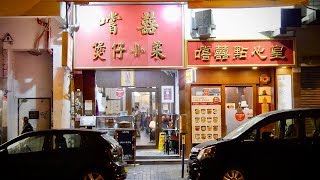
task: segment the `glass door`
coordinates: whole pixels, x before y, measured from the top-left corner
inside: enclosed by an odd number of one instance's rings
[[[248,119],[252,118],[253,116],[253,109],[254,105],[253,94],[253,87],[251,86],[228,86],[230,87],[225,87],[225,99],[226,105],[225,109],[227,133],[231,132],[234,129],[240,125]]]
[[[131,109],[131,115],[134,115],[135,119],[134,127],[136,130],[136,145],[141,147],[142,146],[150,147],[151,148],[155,148],[157,144],[157,135],[158,131],[157,128],[158,106],[156,101],[157,99],[156,88],[129,88],[128,97],[128,104]]]

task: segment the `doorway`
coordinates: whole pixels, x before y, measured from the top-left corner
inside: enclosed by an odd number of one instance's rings
[[[253,86],[226,86],[225,89],[225,98],[226,106],[225,111],[226,127],[227,133],[231,132],[234,129],[243,123],[247,120],[253,117],[254,105],[254,103]]]
[[[158,111],[158,101],[157,103],[158,96],[156,88],[128,88],[128,94],[127,101],[131,111],[130,114],[134,114],[136,110],[135,111],[135,107],[141,113],[135,117],[135,126],[137,138],[136,139],[136,143],[137,147],[148,148],[156,148],[157,144],[157,137],[158,131],[157,127]],[[156,122],[154,132],[149,126],[152,119]]]
[[[18,98],[18,134],[21,134],[23,127],[23,122],[22,120],[25,116],[29,118],[29,121],[35,131],[39,130],[50,129],[51,127],[51,99],[49,98]]]

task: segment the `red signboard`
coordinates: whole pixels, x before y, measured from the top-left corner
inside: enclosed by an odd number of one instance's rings
[[[123,97],[124,95],[124,90],[122,88],[118,88],[117,90],[116,88],[116,96],[119,97]]]
[[[244,40],[242,41],[188,41],[188,50],[188,66],[266,66],[289,65],[295,65],[294,50],[294,40]]]
[[[75,57],[74,68],[79,69],[85,69],[128,68],[132,67],[136,68],[143,67],[153,68],[166,67],[183,67],[182,49],[183,47],[182,21],[182,5],[175,4],[157,5],[129,4],[131,5],[91,5],[78,7],[78,19],[80,26],[79,30],[75,34]]]

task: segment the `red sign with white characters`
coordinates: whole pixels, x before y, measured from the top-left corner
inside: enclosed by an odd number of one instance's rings
[[[74,68],[79,69],[96,69],[119,68],[141,68],[145,67],[149,68],[170,67],[183,67],[183,59],[182,50],[183,46],[182,21],[182,13],[183,9],[181,4],[151,5],[137,4],[131,5],[97,5],[79,6],[77,11],[80,28],[75,34],[75,57]]]
[[[188,41],[187,49],[188,51],[188,66],[260,66],[258,65],[265,66],[290,65],[295,65],[294,49],[295,49],[293,40],[287,39],[289,40],[254,40],[232,41]]]
[[[116,96],[119,97],[123,97],[124,95],[124,90],[122,88],[118,88],[117,90],[116,88]]]
[[[238,111],[240,112],[236,112],[235,117],[237,121],[243,121],[245,118],[245,113],[242,111]]]

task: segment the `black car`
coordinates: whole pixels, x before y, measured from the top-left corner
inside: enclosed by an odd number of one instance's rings
[[[249,180],[301,179],[308,179],[310,178],[319,179],[318,175],[320,155],[320,108],[299,108],[297,109],[273,111],[259,115],[245,122],[234,130],[221,139],[206,142],[199,144],[192,148],[188,162],[187,170],[189,175],[189,179],[231,180]]]
[[[81,129],[51,129],[47,130],[30,132],[21,135],[5,143],[0,146],[0,161],[2,165],[0,179],[8,178],[13,179],[100,179],[113,179],[111,180],[125,179],[127,175],[125,168],[126,164],[122,159],[123,155],[123,149],[116,140],[104,131]]]

